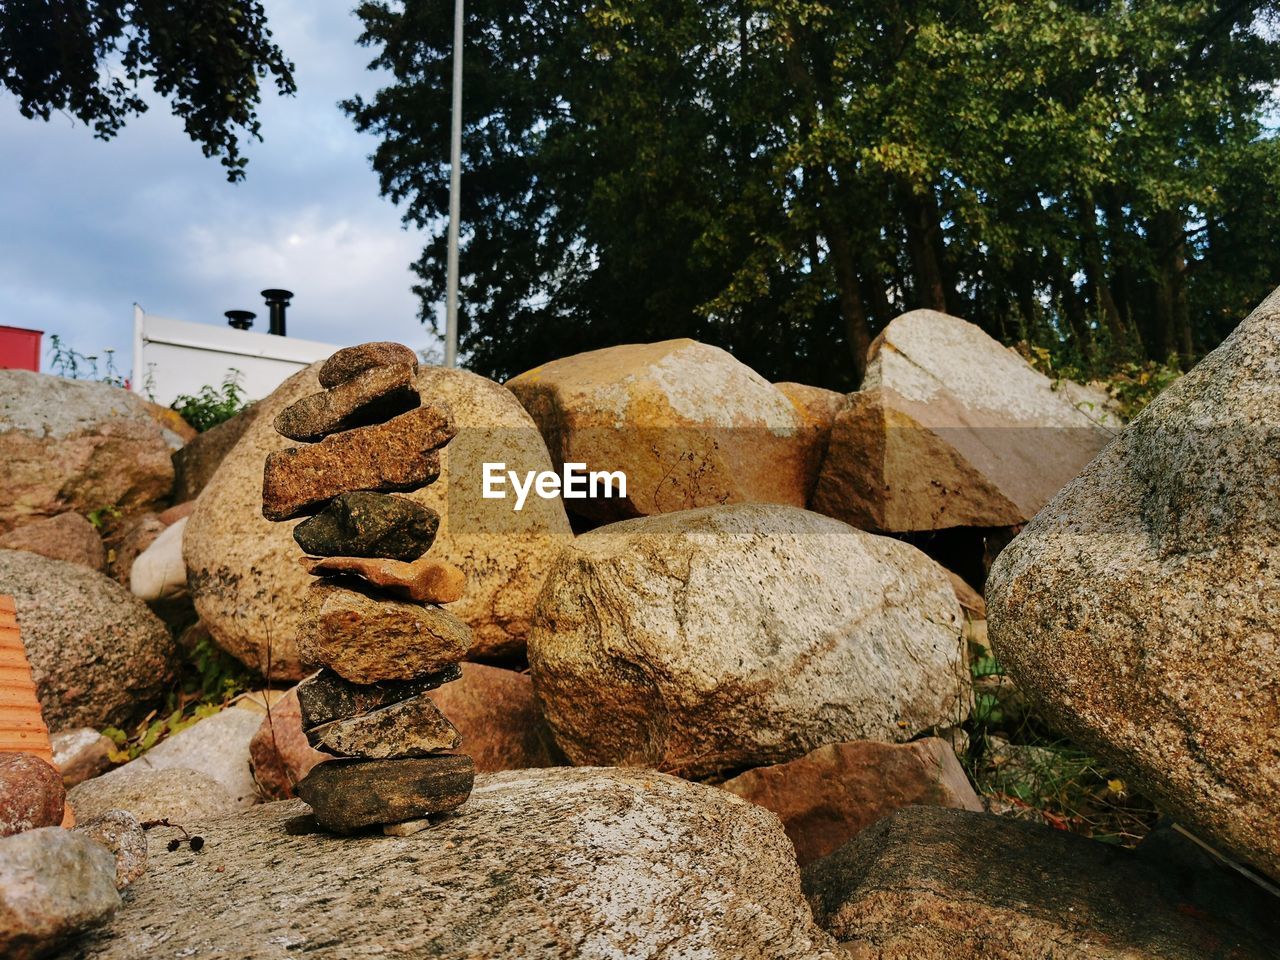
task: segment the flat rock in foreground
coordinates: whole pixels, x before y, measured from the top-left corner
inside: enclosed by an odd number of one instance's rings
[[[645,771],[557,769],[480,775],[471,799],[459,814],[413,836],[401,838],[370,834],[340,838],[290,831],[289,824],[308,810],[299,800],[271,804],[207,825],[203,852],[161,853],[132,888],[131,903],[110,924],[79,941],[66,957],[131,960],[138,957],[351,958],[398,956],[459,959],[518,956],[526,960],[630,957],[699,958],[703,960],[834,960],[829,939],[817,929],[804,902],[789,842],[772,815],[724,792]]]
[[[1273,899],[1261,889],[1203,860],[1187,861],[1180,855],[1157,854],[1147,858],[1128,850],[1041,825],[977,813],[932,807],[909,807],[881,820],[830,856],[805,869],[803,881],[817,921],[840,940],[849,957],[873,960],[1185,960],[1274,958],[1280,932]]]

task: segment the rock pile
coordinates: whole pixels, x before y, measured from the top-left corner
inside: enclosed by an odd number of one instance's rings
[[[471,644],[471,630],[439,605],[461,597],[466,579],[458,567],[425,558],[440,523],[435,511],[392,493],[410,491],[431,483],[440,475],[440,451],[457,432],[449,406],[436,400],[424,404],[414,382],[418,362],[410,349],[394,343],[371,343],[338,351],[318,372],[324,391],[298,400],[275,417],[277,432],[308,445],[273,452],[267,457],[263,486],[263,516],[278,522],[308,515],[294,530],[295,540],[310,556],[302,562],[318,578],[309,588],[298,649],[304,660],[324,668],[297,688],[302,724],[310,744],[336,758],[316,765],[296,787],[323,827],[338,833],[414,820],[459,807],[470,795],[476,769],[470,756],[446,753],[459,747],[462,736],[425,693],[461,676],[459,664]]]

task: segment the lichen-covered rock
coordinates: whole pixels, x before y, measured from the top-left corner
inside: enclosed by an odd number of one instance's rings
[[[45,827],[0,839],[0,955],[7,960],[30,960],[48,955],[66,940],[110,916],[121,903],[115,884],[115,859],[108,849],[82,834],[56,827]]]
[[[1113,434],[1055,390],[1051,381],[973,324],[932,310],[915,310],[894,319],[872,343],[862,390],[851,395],[835,418],[827,454],[812,501],[813,509],[867,530],[905,532],[964,527],[1008,527],[1027,521],[1096,454]]]
[[[100,535],[91,522],[81,514],[69,512],[52,517],[34,520],[0,536],[0,549],[26,550],[49,558],[79,564],[97,572],[103,572],[106,562],[106,552]]]
[[[308,809],[299,800],[267,805],[204,826],[205,853],[162,856],[133,887],[129,907],[112,923],[76,945],[84,960],[128,960],[151,955],[229,956],[266,960],[289,950],[322,960],[395,952],[441,960],[521,956],[527,960],[600,959],[623,957],[718,960],[834,960],[830,939],[816,928],[802,896],[789,842],[772,815],[721,791],[645,771],[560,769],[481,775],[465,808],[422,832],[405,838],[370,834],[342,837],[292,831],[289,825]]]
[[[4,463],[4,478],[0,485],[0,534],[33,520],[70,511],[83,514],[111,505],[127,514],[147,508],[170,495],[174,477],[169,448],[159,425],[150,416],[144,400],[126,390],[98,382],[73,380],[28,371],[0,369],[0,463]]]
[[[100,727],[124,722],[140,705],[159,695],[172,672],[175,646],[169,632],[144,603],[108,577],[76,564],[45,558],[29,552],[0,550],[0,594],[14,595],[19,624],[46,723],[53,730],[84,726]]]
[[[778,504],[715,507],[626,521],[590,531],[564,549],[544,589],[528,651],[535,688],[558,745],[574,763],[641,765],[693,775],[791,760],[825,743],[856,739],[899,740],[960,717],[968,681],[961,656],[961,612],[944,570],[918,550],[897,540],[866,534],[829,518]]]
[[[424,397],[442,399],[451,409],[459,432],[441,452],[441,477],[435,484],[402,496],[439,512],[442,523],[430,556],[468,572],[466,592],[449,610],[473,628],[472,656],[487,658],[522,654],[537,594],[556,551],[573,536],[560,501],[534,499],[516,514],[511,502],[482,498],[482,465],[498,461],[519,472],[552,469],[546,447],[534,424],[512,395],[494,382],[463,371],[424,367],[415,383]],[[254,406],[256,415],[197,503],[183,543],[191,588],[199,614],[218,644],[258,671],[265,669],[270,636],[272,679],[299,679],[307,673],[299,659],[296,644],[307,585],[313,580],[299,564],[292,523],[273,523],[260,516],[264,458],[283,444],[271,421],[286,405],[318,389],[315,365],[291,377],[271,395]]]
[[[840,941],[849,957],[879,960],[1204,960],[1210,958],[1273,959],[1280,931],[1271,897],[1227,871],[1207,885],[1162,862],[1145,860],[1131,851],[1046,826],[978,813],[934,807],[907,807],[874,824],[835,853],[805,869],[802,880],[817,921]]]
[[[1280,619],[1280,295],[1278,290],[1236,328],[1223,344],[1146,408],[1102,454],[1034,519],[996,561],[987,584],[989,635],[1004,666],[1059,730],[1091,746],[1169,813],[1273,877],[1280,877],[1280,677],[1277,667],[1276,626]]]
[[[916,805],[939,806],[981,811],[982,805],[950,745],[935,736],[903,744],[858,741],[828,744],[790,762],[751,769],[723,783],[722,788],[777,813],[795,847],[801,867],[828,855],[875,822],[899,808]]]
[[[48,762],[32,754],[20,753],[0,753],[0,836],[7,836],[42,827],[60,825],[64,816],[65,788],[58,770]]]
[[[567,507],[584,516],[606,520],[669,512],[719,503],[770,502],[804,506],[807,492],[807,438],[800,436],[805,419],[785,394],[724,350],[685,338],[649,344],[629,344],[587,352],[541,365],[506,382],[537,423],[557,464],[582,463],[591,471],[623,471],[626,476],[626,497],[567,499]]]

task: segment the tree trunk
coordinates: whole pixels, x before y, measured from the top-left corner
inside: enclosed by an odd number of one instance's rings
[[[948,308],[945,281],[937,253],[939,228],[935,217],[931,198],[917,194],[910,186],[903,184],[900,189],[900,204],[907,233],[908,251],[912,264],[915,283],[914,298],[917,307],[946,312]]]

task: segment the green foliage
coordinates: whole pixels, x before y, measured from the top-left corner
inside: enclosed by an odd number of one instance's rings
[[[140,3],[129,0],[97,0],[70,6],[35,0],[8,0],[0,6],[0,83],[17,98],[22,116],[49,120],[54,112],[67,114],[92,127],[97,137],[106,140],[116,135],[129,117],[148,110],[140,91],[145,85],[171,102],[172,112],[182,120],[186,132],[208,157],[220,157],[230,181],[243,177],[246,160],[238,150],[242,136],[261,139],[257,114],[261,83],[272,76],[281,95],[294,93],[293,66],[272,40],[262,4],[253,0],[202,0],[192,3]]]
[[[461,339],[472,368],[499,379],[571,351],[686,335],[725,347],[768,377],[855,388],[868,339],[901,311],[925,305],[964,316],[1008,344],[1021,340],[1078,357],[1084,366],[1160,363],[1176,353],[1183,367],[1216,342],[1280,279],[1280,248],[1269,241],[1280,226],[1280,145],[1266,124],[1280,77],[1280,33],[1272,28],[1273,4],[1087,0],[878,0],[830,5],[801,0],[534,0],[518,13],[496,0],[475,0],[467,5]],[[430,238],[416,266],[424,321],[434,324],[444,295],[452,3],[446,0],[362,3],[363,42],[395,80],[374,97],[345,103],[358,128],[381,137],[374,161],[383,189]]]
[[[1060,736],[1018,693],[989,649],[976,645],[969,660],[977,689],[972,711],[963,725],[969,736],[969,749],[962,759],[972,782],[996,812],[1045,823],[1055,828],[1076,831],[1103,841],[1134,845],[1153,827],[1158,814],[1147,799],[1132,793],[1121,776],[1091,754]]]
[[[111,756],[112,762],[123,763],[136,758],[166,738],[225,708],[238,696],[254,686],[254,676],[245,667],[214,644],[206,635],[200,639],[184,657],[178,668],[178,678],[174,686],[167,694],[163,709],[151,710],[139,723],[127,730],[111,727],[101,731],[117,745]]]
[[[86,516],[92,526],[100,532],[111,523],[121,518],[122,514],[117,505],[106,505],[89,511]]]
[[[189,424],[198,431],[203,432],[228,420],[248,406],[241,383],[243,375],[238,369],[230,369],[219,386],[205,385],[194,395],[180,395],[171,406]]]
[[[92,380],[123,388],[127,385],[126,378],[117,370],[114,360],[114,349],[110,348],[104,349],[105,357],[103,368],[100,373],[97,355],[83,355],[65,343],[57,333],[50,336],[50,369],[54,374],[76,380]]]

